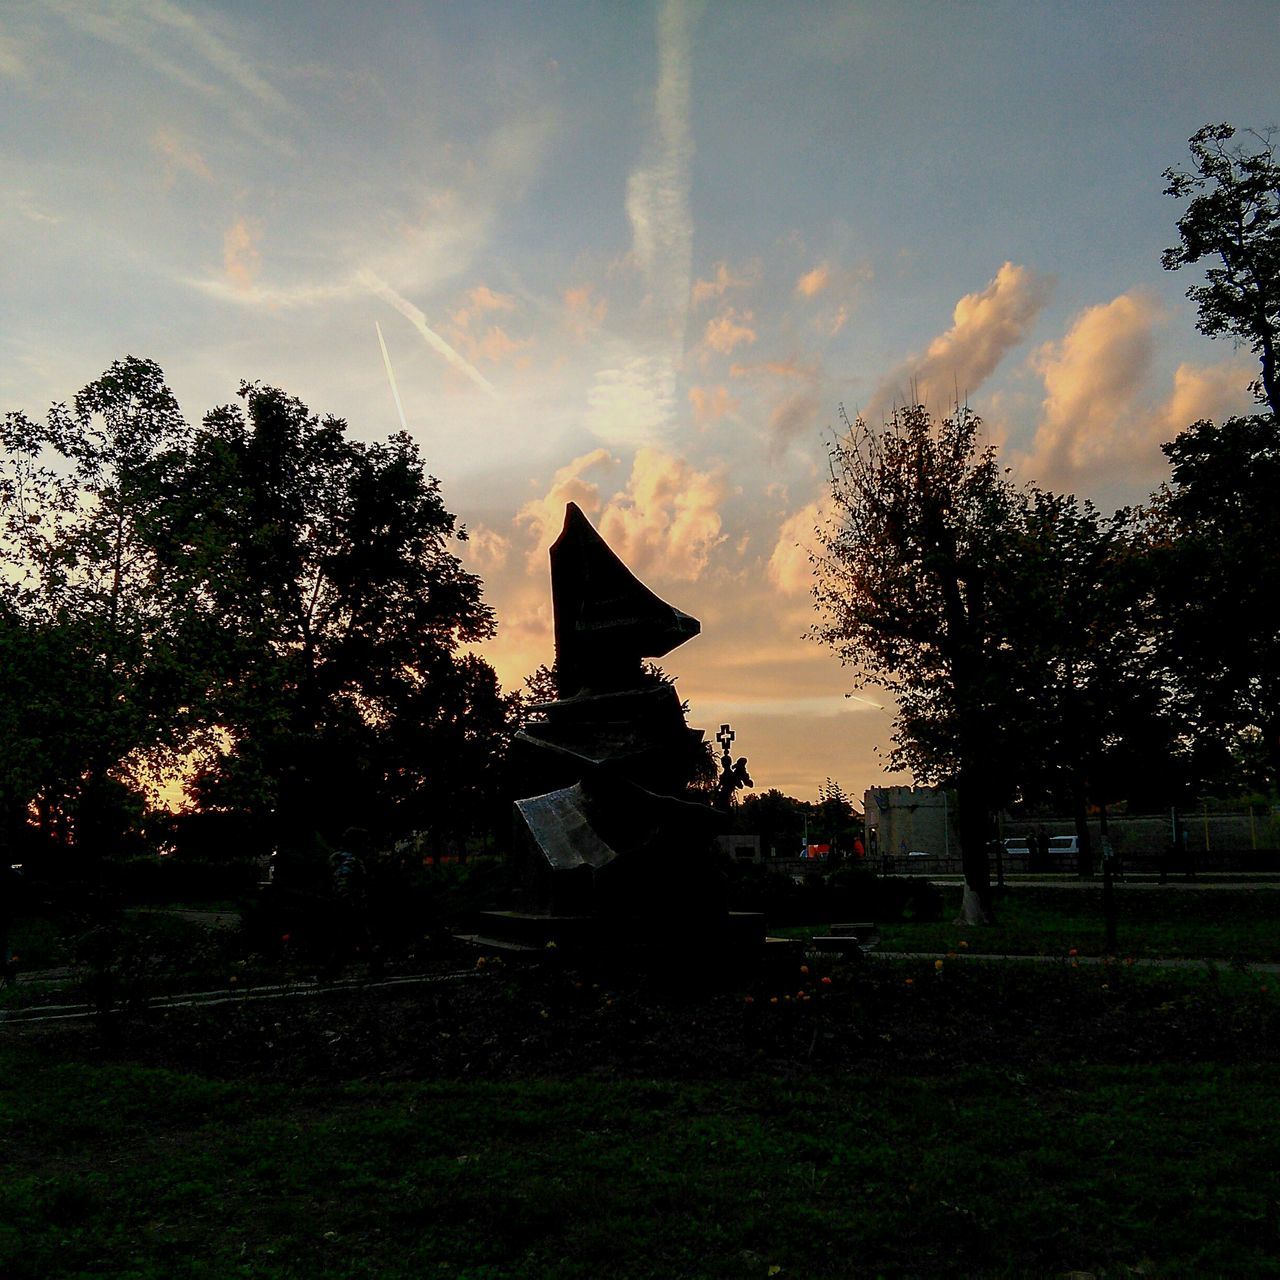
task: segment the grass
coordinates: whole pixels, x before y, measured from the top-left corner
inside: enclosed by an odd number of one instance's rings
[[[1148,958],[1211,958],[1225,961],[1280,962],[1280,890],[1260,888],[1218,889],[1196,893],[1154,888],[1128,888],[1117,893],[1119,955]],[[942,922],[887,922],[880,925],[882,951],[945,952],[954,950],[962,939],[973,952],[1016,955],[1064,955],[1074,947],[1083,955],[1104,955],[1105,937],[1100,888],[1057,890],[1014,885],[997,902],[997,926],[975,927],[952,924],[960,905],[960,889],[943,885],[944,907]],[[825,929],[825,925],[777,930],[783,934],[806,937]]]
[[[218,1083],[175,1072],[122,1065],[55,1064],[21,1047],[0,1048],[0,1133],[8,1168],[0,1225],[0,1272],[13,1279],[74,1275],[523,1277],[953,1274],[1275,1274],[1280,1157],[1269,1068],[1201,1066],[962,1071],[933,1078],[856,1077],[753,1078],[733,1083],[594,1079],[376,1084],[290,1089],[268,1083]]]
[[[123,1025],[106,1041],[90,1026],[0,1031],[0,1147],[6,1179],[0,1206],[0,1275],[16,1280],[77,1275],[170,1276],[731,1277],[1059,1275],[1077,1269],[1099,1277],[1280,1274],[1280,1129],[1273,1065],[1280,1027],[1274,984],[1240,973],[995,965],[907,960],[789,975],[789,1003],[772,1004],[768,989],[659,992],[644,984],[597,984],[568,967],[493,971],[427,992],[336,996],[312,1001],[177,1011]]]

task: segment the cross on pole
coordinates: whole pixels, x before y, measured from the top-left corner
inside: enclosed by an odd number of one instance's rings
[[[724,754],[728,755],[730,744],[735,740],[736,735],[728,723],[721,725],[719,732],[716,736],[716,740],[721,744]]]

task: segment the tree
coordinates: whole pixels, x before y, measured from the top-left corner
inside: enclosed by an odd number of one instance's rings
[[[17,700],[21,729],[23,782],[9,791],[6,807],[11,831],[15,814],[33,808],[43,831],[62,843],[105,846],[120,837],[121,794],[137,792],[156,755],[179,748],[188,725],[182,709],[191,704],[190,655],[178,637],[178,609],[151,547],[150,525],[157,499],[153,469],[157,456],[179,445],[187,428],[155,362],[130,357],[114,365],[76,396],[72,406],[54,405],[43,424],[9,413],[0,432],[0,530],[10,646],[15,646],[12,671],[25,673],[0,696]]]
[[[273,388],[243,384],[243,403],[211,411],[190,444],[162,461],[165,503],[157,520],[157,544],[165,567],[195,602],[193,615],[218,674],[209,702],[229,745],[207,767],[194,787],[200,804],[254,814],[262,841],[306,855],[321,842],[333,843],[349,825],[362,827],[379,839],[417,829],[452,839],[477,820],[478,795],[488,795],[511,711],[486,663],[462,650],[494,633],[494,620],[477,577],[465,571],[448,543],[466,535],[443,505],[438,482],[426,473],[415,443],[403,432],[373,445],[352,440],[341,419],[314,417],[301,402]]]
[[[1201,748],[1202,765],[1229,767],[1231,754],[1260,757],[1270,787],[1280,786],[1280,636],[1273,620],[1280,587],[1280,439],[1275,418],[1259,415],[1215,423],[1199,421],[1162,448],[1173,466],[1169,484],[1153,497],[1150,530],[1156,574],[1159,635],[1171,677],[1183,694],[1187,726]]]
[[[999,468],[993,449],[978,447],[979,419],[965,408],[936,423],[922,405],[897,410],[882,431],[840,415],[847,431],[830,445],[832,521],[820,531],[814,596],[822,618],[813,633],[849,664],[893,693],[898,701],[892,765],[911,768],[918,777],[954,786],[957,797],[957,823],[965,879],[964,916],[975,923],[992,920],[987,850],[993,812],[1008,800],[1008,763],[1016,754],[1017,707],[1010,698],[1011,650],[993,615],[1003,591],[1022,499]]]
[[[1276,418],[1280,418],[1280,210],[1280,168],[1273,145],[1274,130],[1244,132],[1258,144],[1253,150],[1233,141],[1238,130],[1225,123],[1203,126],[1189,141],[1195,171],[1172,168],[1165,171],[1166,194],[1190,201],[1177,225],[1182,243],[1163,251],[1162,264],[1171,271],[1210,258],[1220,263],[1205,270],[1205,284],[1190,287],[1186,295],[1199,306],[1199,330],[1209,336],[1229,334],[1244,342],[1259,356],[1262,372],[1254,390]]]
[[[1081,873],[1091,873],[1093,850],[1087,818],[1090,803],[1104,806],[1129,792],[1143,763],[1135,747],[1168,773],[1176,737],[1168,705],[1168,684],[1152,644],[1149,558],[1138,518],[1126,508],[1104,518],[1090,503],[1030,487],[1017,527],[1019,535],[1009,558],[1008,588],[1000,613],[1014,663],[1012,670],[1027,729],[1015,774],[1023,800],[1048,799],[1072,813],[1079,839]]]

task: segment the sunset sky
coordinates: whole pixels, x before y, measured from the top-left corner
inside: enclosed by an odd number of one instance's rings
[[[732,721],[756,782],[811,800],[827,775],[855,794],[882,780],[891,720],[882,695],[803,635],[812,621],[807,556],[837,407],[878,420],[913,387],[933,408],[966,397],[1019,477],[1111,504],[1140,500],[1167,474],[1158,446],[1194,419],[1247,409],[1253,358],[1195,333],[1188,276],[1160,270],[1180,207],[1162,194],[1162,169],[1185,161],[1187,137],[1206,122],[1279,123],[1280,3],[900,0],[896,3],[198,3],[171,0],[7,0],[0,8],[0,408],[42,414],[127,353],[157,359],[193,421],[250,378],[280,386],[369,439],[387,435],[405,422],[471,537],[464,553],[499,614],[500,634],[484,651],[509,687],[552,654],[546,550],[572,498],[648,585],[703,622],[703,634],[666,659],[698,727]]]

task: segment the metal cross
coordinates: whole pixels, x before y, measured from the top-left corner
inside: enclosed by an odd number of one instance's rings
[[[728,754],[730,744],[735,740],[736,735],[728,723],[721,725],[719,732],[716,736],[716,740],[720,743],[725,753]]]

